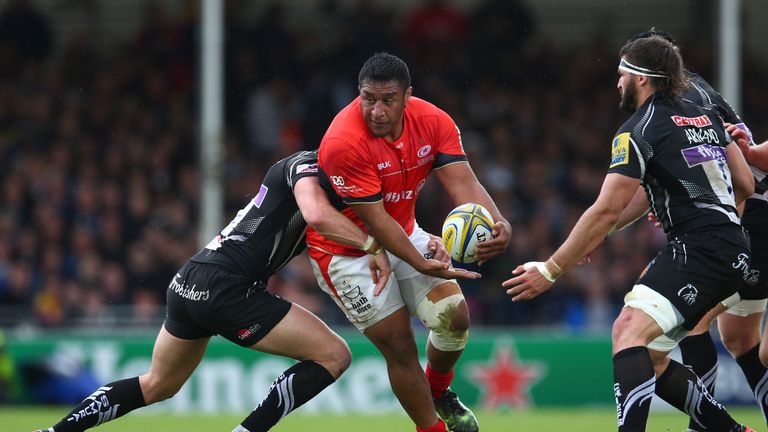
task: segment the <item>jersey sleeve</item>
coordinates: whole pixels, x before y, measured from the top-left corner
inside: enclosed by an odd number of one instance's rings
[[[461,161],[466,161],[467,157],[464,151],[459,128],[448,114],[441,110],[436,117],[436,139],[437,149],[434,167],[436,169],[449,164]]]
[[[323,148],[320,153],[319,165],[323,173],[327,178],[335,193],[342,199],[344,203],[349,204],[380,201],[382,197],[381,181],[374,167],[373,163],[366,158],[364,154],[360,154],[349,147],[346,142],[340,139],[329,139],[322,142]]]
[[[643,155],[632,133],[628,131],[620,131],[614,138],[611,145],[611,156],[608,173],[616,173],[635,178],[642,179],[645,174],[645,169],[647,162],[647,156]]]
[[[305,177],[318,176],[318,168],[317,153],[313,151],[314,152],[303,152],[290,160],[289,163],[287,176],[288,184],[292,190],[298,180]]]

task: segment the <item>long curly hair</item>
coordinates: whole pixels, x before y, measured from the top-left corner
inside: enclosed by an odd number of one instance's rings
[[[620,51],[620,58],[624,58],[628,61],[643,68],[659,72],[667,77],[649,77],[654,88],[665,96],[676,101],[680,100],[683,92],[688,85],[688,80],[684,72],[683,60],[675,46],[664,38],[655,35],[650,37],[635,39],[626,43]]]

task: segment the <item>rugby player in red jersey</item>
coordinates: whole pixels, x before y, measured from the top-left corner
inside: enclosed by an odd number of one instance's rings
[[[439,237],[427,233],[415,222],[415,203],[429,174],[434,172],[454,204],[473,202],[485,206],[496,220],[491,237],[477,248],[480,263],[506,251],[511,235],[511,228],[473,172],[462,147],[459,129],[449,115],[429,102],[412,96],[408,67],[399,57],[379,52],[365,62],[358,76],[359,96],[336,115],[321,142],[319,150],[320,182],[342,213],[372,235],[390,253],[393,275],[381,292],[375,292],[368,270],[368,258],[357,250],[325,238],[313,230],[308,233],[311,261],[321,288],[332,297],[353,324],[369,338],[384,356],[393,390],[419,431],[445,431],[446,425],[453,431],[478,431],[477,419],[449,388],[453,375],[453,369],[468,340],[469,312],[461,290],[454,278],[475,278],[479,275],[450,267],[450,259]],[[418,317],[429,330],[426,375],[419,362],[410,316]],[[445,423],[436,416],[436,409]]]

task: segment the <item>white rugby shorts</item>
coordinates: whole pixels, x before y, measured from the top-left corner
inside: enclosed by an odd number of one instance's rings
[[[377,298],[373,296],[374,286],[368,266],[368,255],[357,257],[325,254],[321,259],[309,258],[317,280],[322,290],[327,293],[344,312],[350,322],[362,332],[406,305],[411,316],[416,316],[416,309],[418,305],[433,288],[449,280],[424,275],[402,260],[387,252],[393,269],[386,287]],[[416,225],[409,238],[414,245],[423,255],[428,253],[429,235]]]

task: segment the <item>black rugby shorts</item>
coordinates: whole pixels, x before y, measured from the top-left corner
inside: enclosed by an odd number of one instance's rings
[[[748,266],[751,254],[746,236],[740,226],[733,224],[707,227],[699,231],[682,235],[671,241],[667,245],[654,259],[649,265],[646,272],[636,282],[645,285],[667,298],[683,316],[685,329],[691,330],[708,311],[718,303],[735,293],[743,285],[744,265]]]
[[[215,265],[193,262],[189,261],[179,270],[172,280],[167,290],[167,315],[164,325],[167,331],[178,338],[191,340],[212,336],[218,334],[239,345],[246,347],[251,346],[268,334],[287,314],[291,307],[291,303],[266,291],[266,285],[262,282],[254,283],[251,278],[231,273]]]

